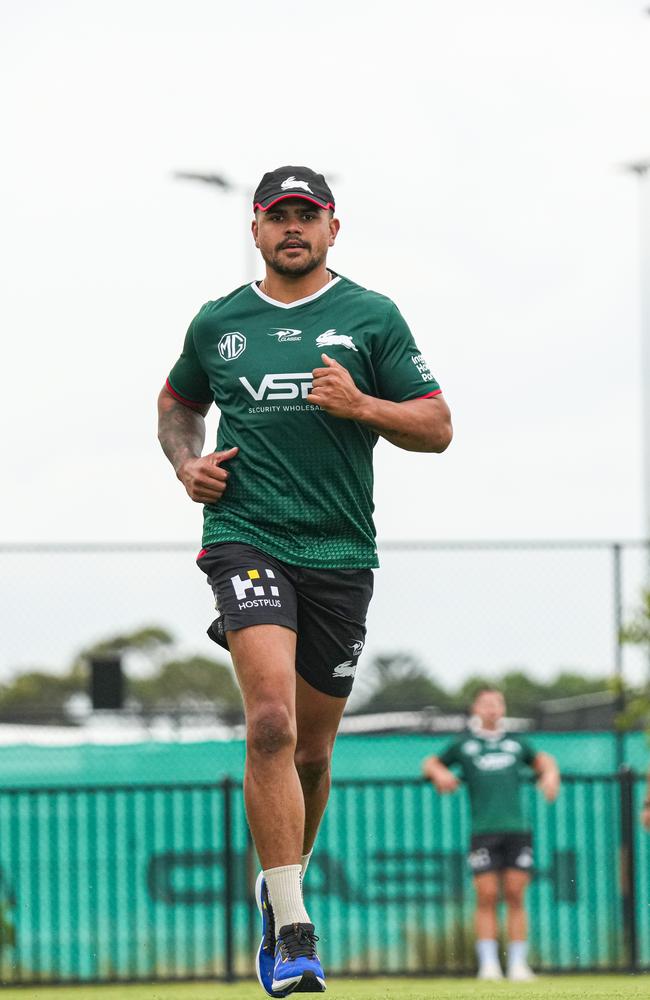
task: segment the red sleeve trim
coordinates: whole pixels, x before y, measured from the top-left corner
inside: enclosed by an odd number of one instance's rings
[[[416,398],[427,399],[425,398],[430,398],[442,393],[442,389],[438,388],[438,389],[424,395],[420,397],[416,397]]]
[[[195,410],[201,410],[209,402],[192,401],[180,395],[172,386],[168,378],[166,381],[165,386],[167,390],[173,397],[186,406]]]

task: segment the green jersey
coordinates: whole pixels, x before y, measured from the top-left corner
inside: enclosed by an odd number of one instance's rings
[[[437,394],[441,391],[393,301],[335,274],[327,285],[312,295],[287,305],[267,297],[255,284],[242,286],[223,298],[205,304],[190,325],[181,355],[169,374],[167,388],[183,402],[215,403],[220,411],[216,450],[239,446],[238,455],[228,462],[229,482],[220,502],[204,506],[203,545],[234,541],[250,544],[287,563],[307,567],[341,569],[368,568],[378,566],[375,541],[372,454],[378,435],[371,428],[352,420],[334,417],[307,401],[314,367],[323,367],[321,356],[324,352],[347,368],[358,388],[366,394],[398,402]]]
[[[526,832],[529,826],[523,814],[520,792],[523,765],[530,765],[537,755],[528,742],[517,734],[499,733],[493,738],[487,738],[469,731],[453,743],[439,756],[439,760],[447,766],[458,765],[467,784],[470,799],[473,834]]]

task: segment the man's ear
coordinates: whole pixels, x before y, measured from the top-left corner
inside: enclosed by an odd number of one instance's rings
[[[329,247],[333,246],[340,228],[340,221],[336,218],[331,218],[329,224],[330,237],[329,238]]]
[[[254,240],[257,247],[258,245],[258,226],[256,218],[253,218],[251,225],[251,229]]]

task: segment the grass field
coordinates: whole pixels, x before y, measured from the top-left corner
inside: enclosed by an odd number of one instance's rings
[[[540,977],[536,982],[519,984],[504,983],[483,983],[468,979],[332,979],[326,993],[332,1000],[466,1000],[572,1000],[646,1000],[650,995],[650,974],[637,976],[604,976]],[[175,984],[1,988],[1,1000],[262,1000],[265,995],[256,982],[245,982],[232,985],[217,983],[191,983]]]

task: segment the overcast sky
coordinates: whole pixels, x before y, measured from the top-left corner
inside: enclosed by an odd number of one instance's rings
[[[256,274],[244,274],[248,213],[243,199],[172,179],[176,168],[216,170],[253,187],[264,171],[282,163],[304,162],[333,175],[342,230],[330,263],[341,272],[396,299],[454,409],[456,439],[446,456],[413,456],[381,443],[377,450],[377,524],[382,537],[638,536],[641,531],[638,206],[636,184],[616,168],[650,152],[650,22],[639,0],[480,0],[386,3],[217,2],[3,0],[2,9],[2,308],[5,442],[2,535],[5,539],[186,538],[199,534],[200,511],[186,499],[155,442],[154,401],[197,307]]]
[[[639,185],[619,165],[650,154],[650,19],[641,0],[425,0],[333,2],[323,5],[252,0],[231,4],[193,0],[1,0],[0,38],[1,141],[0,312],[3,344],[1,540],[189,540],[200,535],[200,508],[186,499],[155,439],[155,399],[199,305],[264,272],[246,270],[249,209],[246,198],[172,179],[175,169],[218,171],[252,189],[264,171],[284,163],[305,163],[331,176],[342,230],[329,262],[336,270],[395,299],[444,389],[454,417],[456,438],[445,456],[409,455],[381,441],[376,450],[378,532],[383,539],[638,537],[641,533]]]

